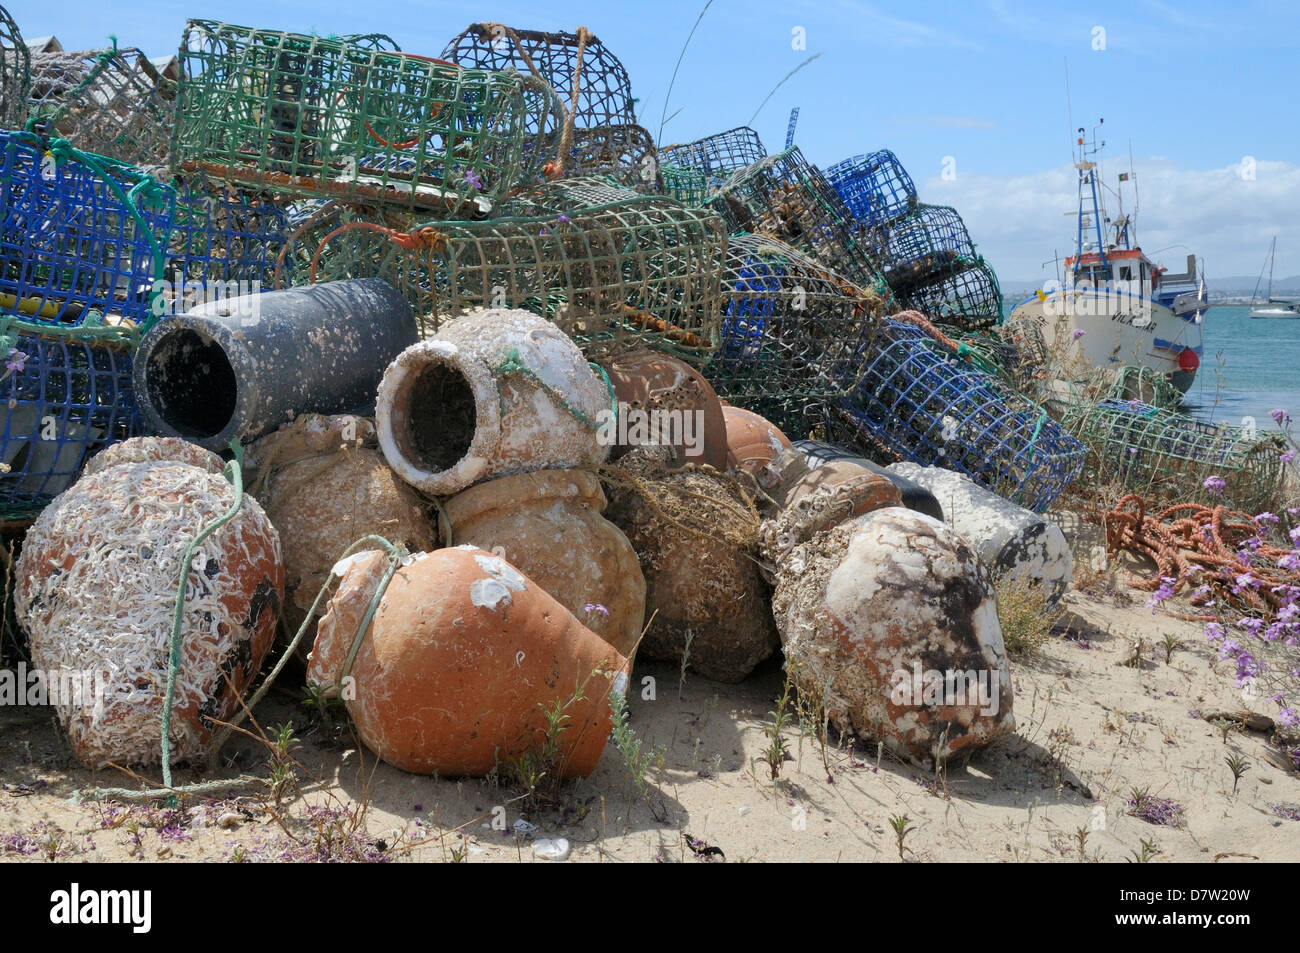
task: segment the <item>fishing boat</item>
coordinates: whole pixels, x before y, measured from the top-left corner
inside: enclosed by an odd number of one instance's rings
[[[1064,260],[1064,278],[1049,282],[1013,309],[1007,323],[1036,325],[1047,348],[1096,366],[1141,365],[1163,374],[1182,392],[1188,391],[1199,369],[1203,347],[1202,328],[1208,305],[1203,266],[1189,253],[1184,271],[1174,273],[1148,256],[1136,241],[1137,191],[1133,170],[1118,174],[1115,190],[1103,185],[1098,157],[1105,141],[1098,143],[1096,127],[1089,143],[1079,128],[1074,165],[1078,176],[1078,206],[1076,214],[1075,253]],[[1133,189],[1133,212],[1125,215],[1123,190],[1126,184]],[[1118,214],[1113,220],[1107,215],[1104,192],[1116,200]]]
[[[1292,297],[1282,297],[1276,298],[1272,297],[1273,269],[1276,246],[1276,236],[1273,236],[1267,259],[1268,277],[1267,290],[1264,303],[1257,303],[1258,280],[1252,296],[1249,316],[1253,318],[1266,319],[1272,318],[1291,319],[1300,318],[1300,299]]]

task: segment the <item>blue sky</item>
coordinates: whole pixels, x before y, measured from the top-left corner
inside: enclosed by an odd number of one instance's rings
[[[818,165],[879,148],[892,148],[915,178],[923,201],[955,205],[982,251],[1005,280],[1038,280],[1042,261],[1069,250],[1074,191],[1065,82],[1067,57],[1074,127],[1105,117],[1109,179],[1127,162],[1130,141],[1143,198],[1138,223],[1142,247],[1175,266],[1181,265],[1187,246],[1206,259],[1210,276],[1258,273],[1271,235],[1278,234],[1278,276],[1300,274],[1300,132],[1292,100],[1300,41],[1300,8],[1288,3],[1178,4],[1150,0],[1061,6],[1005,0],[950,4],[864,2],[860,0],[713,0],[690,45],[671,94],[663,142],[684,141],[747,122],[780,79],[814,52],[823,54],[783,85],[753,123],[772,152],[783,145],[790,107],[802,107],[796,141]],[[630,72],[641,122],[656,134],[673,66],[705,0],[570,2],[425,2],[390,0],[379,2],[217,0],[180,6],[188,14],[243,24],[323,33],[386,32],[410,52],[435,54],[468,23],[490,19],[521,28],[568,29],[584,24],[621,58]],[[176,49],[185,19],[176,4],[152,0],[89,4],[62,0],[3,0],[27,37],[55,33],[67,49],[103,46],[109,33],[156,56]],[[955,178],[941,178],[945,157],[951,157]]]

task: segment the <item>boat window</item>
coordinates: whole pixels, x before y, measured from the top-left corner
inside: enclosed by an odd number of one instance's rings
[[[1128,266],[1121,267],[1119,276],[1121,280],[1127,281],[1132,279],[1132,269]]]

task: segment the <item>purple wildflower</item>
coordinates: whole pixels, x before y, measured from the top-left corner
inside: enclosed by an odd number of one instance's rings
[[[1226,481],[1220,477],[1214,476],[1210,476],[1205,479],[1202,485],[1206,490],[1215,495],[1221,495],[1226,488]]]
[[[1279,427],[1289,425],[1291,421],[1290,415],[1283,408],[1276,408],[1271,413],[1272,419],[1276,422]]]
[[[476,190],[481,191],[483,187],[482,181],[476,172],[472,170],[466,170],[464,174],[464,181]]]
[[[1085,330],[1080,328],[1076,328],[1072,333],[1072,337],[1074,341],[1078,341],[1081,337],[1085,336],[1087,332]]]
[[[603,616],[608,617],[610,613],[608,609],[601,604],[595,604],[589,603],[584,605],[584,611],[589,615],[594,612],[598,613]]]
[[[557,221],[563,223],[568,223],[572,220],[565,214],[561,213],[557,216]]]
[[[15,348],[9,348],[8,354],[5,364],[6,369],[11,372],[20,373],[25,369],[25,361],[30,357],[27,353],[20,351]]]

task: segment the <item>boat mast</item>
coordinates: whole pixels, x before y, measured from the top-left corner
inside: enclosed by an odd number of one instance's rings
[[[1094,128],[1091,148],[1085,143],[1084,128],[1079,126],[1077,141],[1080,159],[1074,164],[1079,171],[1079,201],[1076,243],[1075,272],[1077,277],[1084,251],[1084,240],[1087,197],[1084,190],[1086,184],[1090,193],[1092,209],[1092,227],[1096,234],[1096,244],[1102,273],[1109,274],[1109,262],[1106,256],[1101,208],[1098,192],[1096,172],[1097,163],[1086,158],[1090,154],[1095,156],[1099,149]]]

